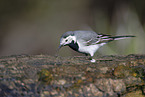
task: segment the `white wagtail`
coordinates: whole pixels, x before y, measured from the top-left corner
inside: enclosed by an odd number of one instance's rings
[[[86,55],[90,55],[91,61],[91,62],[95,62],[95,60],[91,58],[95,55],[94,54],[99,48],[100,47],[107,43],[112,41],[115,40],[123,39],[131,37],[136,37],[134,36],[129,35],[127,36],[128,35],[124,36],[114,36],[102,34],[97,34],[96,32],[92,31],[69,31],[65,33],[61,36],[59,49],[63,46],[68,46],[74,50],[78,52],[82,53]]]

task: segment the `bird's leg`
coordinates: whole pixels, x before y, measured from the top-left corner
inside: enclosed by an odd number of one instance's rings
[[[97,60],[93,59],[92,55],[91,57],[90,55],[89,60],[93,63],[97,62],[95,61]]]
[[[85,53],[85,56],[88,56],[90,54]]]
[[[91,60],[92,58],[89,54],[85,53],[86,59]]]
[[[87,59],[92,60],[92,56],[88,56],[90,57]]]

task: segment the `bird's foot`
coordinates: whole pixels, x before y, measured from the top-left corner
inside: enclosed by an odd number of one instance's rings
[[[97,61],[94,59],[89,60],[93,63],[95,63]]]

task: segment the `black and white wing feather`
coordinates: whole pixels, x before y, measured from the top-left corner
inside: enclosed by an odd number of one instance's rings
[[[92,38],[86,41],[86,44],[87,46],[92,45],[101,44],[105,44],[114,40],[118,40],[132,37],[136,37],[134,36],[129,36],[131,35],[125,36],[114,36],[102,34],[98,34],[96,37],[92,37]]]

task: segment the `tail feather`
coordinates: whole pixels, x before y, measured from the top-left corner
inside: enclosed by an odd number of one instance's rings
[[[118,40],[127,38],[136,37],[134,36],[129,35],[127,36],[118,36],[110,37],[108,38],[113,38],[113,40]]]
[[[96,44],[97,42],[97,44],[106,43],[110,42],[114,40],[118,40],[127,38],[136,37],[131,35],[120,36],[116,36],[104,35],[98,35],[100,36],[100,40],[94,43]]]

